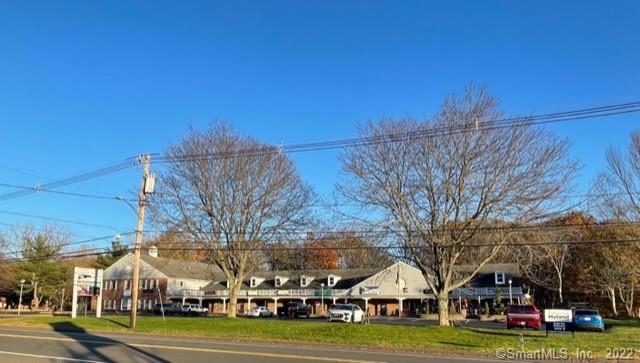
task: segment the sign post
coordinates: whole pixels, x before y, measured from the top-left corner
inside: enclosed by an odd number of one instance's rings
[[[101,318],[102,300],[103,269],[75,267],[74,270],[73,291],[72,304],[72,318],[77,318],[77,310],[78,298],[79,296],[93,298],[91,297],[96,296],[96,317]]]
[[[575,325],[573,319],[573,310],[569,309],[545,309],[544,314],[545,320],[546,336],[548,337],[549,332],[571,332],[574,337],[575,335]]]

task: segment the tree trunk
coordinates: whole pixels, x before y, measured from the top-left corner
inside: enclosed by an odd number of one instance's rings
[[[618,317],[618,315],[616,303],[616,299],[615,288],[610,287],[608,288],[607,289],[607,294],[610,300],[612,307],[612,311],[615,317]]]
[[[30,305],[31,305],[32,310],[38,310],[39,303],[37,291],[38,287],[38,281],[34,279],[35,280],[33,283],[33,297]]]
[[[634,317],[633,304],[634,306],[634,294],[635,292],[633,286],[628,292],[624,292],[622,287],[618,287],[620,298],[623,303],[628,317]]]
[[[240,287],[241,281],[240,283],[236,283],[230,284],[229,295],[229,301],[227,313],[227,317],[230,318],[236,318],[237,312],[237,301],[240,289]]]
[[[443,293],[438,293],[436,297],[438,304],[438,325],[442,327],[450,326],[449,315],[449,308],[448,304],[449,300],[448,293],[447,292]]]
[[[560,305],[563,305],[563,283],[562,274],[559,270],[558,272],[558,291],[560,303]]]

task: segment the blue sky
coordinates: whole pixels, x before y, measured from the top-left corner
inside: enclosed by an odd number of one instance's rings
[[[634,1],[598,2],[518,1],[448,2],[408,1],[252,1],[216,2],[113,1],[41,2],[0,3],[0,182],[31,185],[53,180],[116,162],[139,153],[161,151],[184,134],[189,125],[202,129],[215,119],[226,119],[241,131],[271,143],[292,143],[352,137],[357,123],[382,117],[426,117],[435,113],[444,95],[460,91],[471,82],[487,86],[501,101],[505,111],[513,114],[540,113],[640,100],[640,6]],[[124,203],[41,194],[0,202],[0,211],[12,211],[109,225],[120,231],[133,230],[136,218]],[[582,193],[603,163],[603,153],[609,144],[626,144],[630,131],[639,126],[640,116],[631,115],[601,120],[591,120],[553,126],[554,131],[572,140],[571,154],[580,158],[584,166],[577,181],[576,193]],[[294,155],[303,177],[310,182],[321,196],[329,197],[340,172],[335,151]],[[139,172],[134,169],[63,189],[70,191],[127,195],[138,186]],[[83,236],[100,236],[113,233],[109,228],[70,225],[74,233]],[[0,213],[0,223],[43,222]]]

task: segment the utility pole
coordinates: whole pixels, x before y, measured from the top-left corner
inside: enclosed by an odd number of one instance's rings
[[[154,175],[149,172],[150,164],[150,155],[147,154],[139,156],[138,161],[143,165],[143,172],[141,186],[139,194],[139,205],[137,221],[136,236],[134,255],[134,261],[132,282],[131,291],[131,301],[130,320],[129,329],[135,329],[136,325],[138,302],[138,292],[139,282],[140,264],[142,237],[142,234],[147,194],[153,193],[155,179]]]

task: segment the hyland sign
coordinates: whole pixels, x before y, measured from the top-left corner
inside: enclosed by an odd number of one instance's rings
[[[574,333],[575,329],[573,318],[573,311],[570,309],[545,309],[544,314],[547,337],[549,332],[569,332]]]

